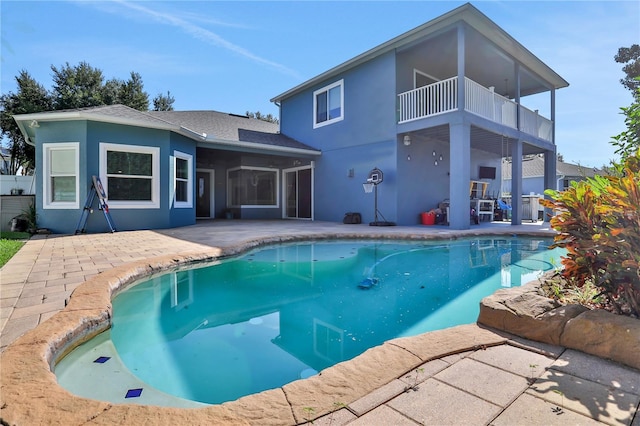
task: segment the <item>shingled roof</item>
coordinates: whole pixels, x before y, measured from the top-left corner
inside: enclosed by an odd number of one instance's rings
[[[280,133],[278,124],[244,116],[213,111],[204,111],[148,111],[149,115],[174,123],[202,135],[206,135],[205,140],[212,141],[227,141],[256,143],[266,145],[318,151]]]
[[[588,167],[557,161],[556,164],[556,176],[563,176],[567,178],[592,177],[601,172],[600,170]],[[522,174],[523,178],[542,177],[544,176],[544,158],[540,156],[536,155],[529,157],[523,158],[522,167]],[[503,161],[502,166],[502,179],[511,179],[511,163],[507,161]]]
[[[43,112],[13,116],[29,143],[34,129],[29,125],[34,121],[59,121],[86,120],[167,130],[174,131],[197,141],[201,144],[215,146],[216,144],[281,152],[286,151],[311,155],[319,155],[320,151],[280,133],[278,124],[244,116],[212,111],[139,111],[120,104],[114,105]]]

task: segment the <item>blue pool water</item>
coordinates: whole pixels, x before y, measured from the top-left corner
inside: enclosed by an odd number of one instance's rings
[[[161,391],[186,399],[208,403],[221,403],[307,377],[333,364],[349,359],[387,340],[477,321],[479,301],[502,287],[520,286],[559,264],[560,250],[548,250],[551,240],[513,237],[429,242],[338,241],[301,243],[268,247],[206,267],[177,271],[148,279],[121,293],[113,301],[113,319],[110,337],[123,364],[140,380]]]

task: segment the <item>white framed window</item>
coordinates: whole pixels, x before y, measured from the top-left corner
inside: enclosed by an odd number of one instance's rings
[[[316,128],[337,122],[344,119],[344,79],[338,81],[313,92],[314,120],[313,127]]]
[[[227,205],[230,207],[252,207],[259,208],[272,207],[276,208],[279,207],[279,176],[278,169],[244,166],[227,170]]]
[[[107,195],[108,203],[110,208],[159,208],[159,200],[160,196],[159,183],[160,174],[159,167],[159,147],[153,147],[107,143],[100,143],[100,167],[101,179]]]
[[[177,151],[174,151],[174,162],[173,167],[174,185],[173,192],[174,208],[193,208],[193,157],[191,155]]]
[[[43,143],[43,209],[79,209],[79,143],[75,142],[67,143]]]

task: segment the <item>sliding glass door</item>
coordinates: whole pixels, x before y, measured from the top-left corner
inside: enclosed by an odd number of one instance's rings
[[[285,199],[283,215],[284,218],[306,219],[313,219],[313,170],[311,166],[299,168],[287,169],[283,170],[284,177],[283,182]]]

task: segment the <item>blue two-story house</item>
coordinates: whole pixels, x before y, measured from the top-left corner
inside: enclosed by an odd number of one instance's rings
[[[547,187],[555,187],[556,149],[554,138],[555,90],[569,85],[566,81],[469,3],[366,52],[273,98],[281,110],[281,132],[322,151],[315,165],[315,218],[337,221],[345,210],[362,211],[368,221],[373,219],[373,201],[361,186],[372,168],[377,167],[384,173],[384,181],[379,186],[379,209],[386,219],[402,224],[417,224],[419,212],[432,209],[448,199],[450,227],[458,229],[469,228],[470,199],[498,198],[501,188],[500,170],[502,157],[514,158],[511,194],[515,200],[521,196],[522,155],[543,153],[545,161],[545,182]],[[523,106],[527,96],[545,92],[549,94],[551,117],[545,118]],[[515,224],[520,222],[520,206],[514,202],[512,217]]]
[[[120,105],[79,110],[19,115],[15,118],[27,141],[36,145],[37,190],[36,203],[40,226],[59,232],[74,232],[91,184],[91,176],[99,176],[107,193],[110,210],[118,229],[152,229],[194,224],[197,217],[276,218],[341,221],[347,211],[360,212],[365,223],[377,220],[405,225],[418,225],[420,212],[446,206],[448,226],[458,230],[470,227],[470,209],[485,210],[501,194],[501,159],[511,158],[511,199],[518,200],[522,194],[522,155],[541,154],[544,158],[544,186],[555,187],[556,149],[554,138],[555,91],[569,84],[472,5],[466,4],[337,66],[271,99],[280,107],[280,127],[263,121],[210,111],[139,112]],[[527,96],[548,93],[551,116],[546,118],[523,106]],[[107,231],[104,221],[90,219],[88,232]],[[521,223],[520,205],[513,203],[512,224]]]

